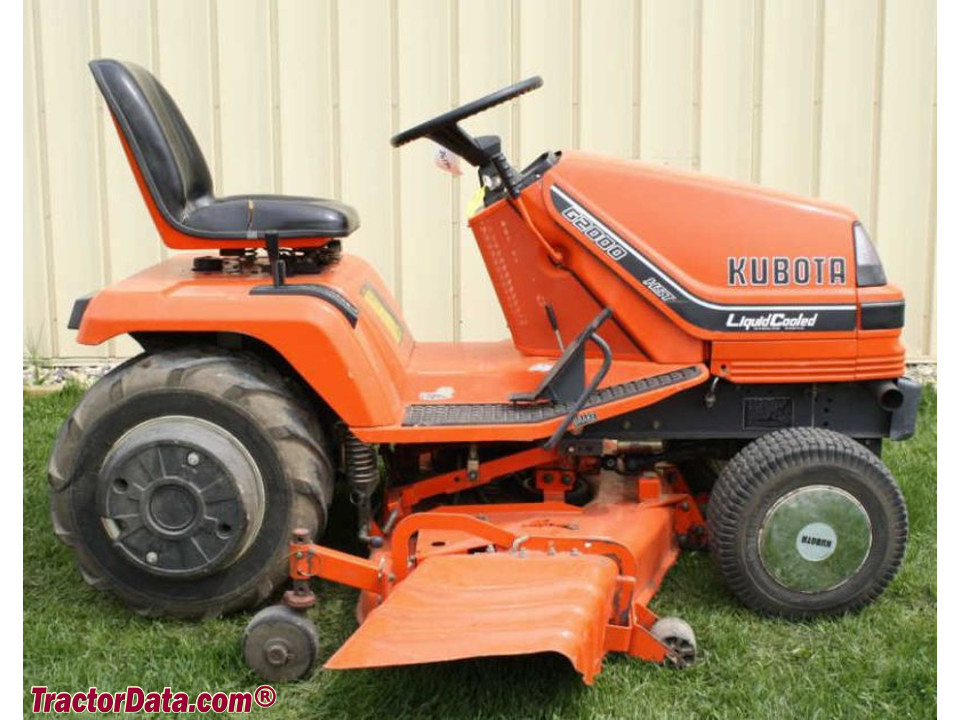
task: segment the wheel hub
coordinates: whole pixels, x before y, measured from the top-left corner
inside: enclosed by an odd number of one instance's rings
[[[264,651],[264,657],[267,663],[273,666],[278,667],[285,665],[292,659],[293,655],[286,643],[281,640],[274,640],[266,644]]]
[[[148,499],[144,501],[146,506],[144,518],[156,533],[172,537],[180,536],[189,529],[202,517],[203,499],[195,486],[176,478],[159,480],[147,487]]]
[[[826,485],[813,485],[797,489],[783,496],[770,508],[760,526],[758,542],[761,560],[765,569],[777,583],[788,589],[806,593],[824,592],[841,586],[854,576],[866,560],[872,544],[872,529],[869,517],[864,507],[853,495],[837,487]]]
[[[213,573],[243,553],[257,536],[264,514],[264,485],[257,465],[240,441],[222,427],[196,417],[168,416],[147,421],[132,428],[118,440],[105,459],[99,478],[101,518],[105,531],[126,559],[154,574],[187,578]]]

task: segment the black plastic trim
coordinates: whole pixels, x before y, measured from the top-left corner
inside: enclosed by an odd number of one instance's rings
[[[67,328],[71,330],[79,330],[83,317],[90,302],[96,293],[90,293],[75,300],[68,322]]]
[[[864,330],[895,329],[902,328],[905,323],[905,300],[867,303],[861,304],[860,327]]]
[[[576,232],[574,236],[588,244],[600,246],[611,259],[622,267],[642,285],[650,284],[659,285],[664,291],[656,296],[659,304],[670,309],[690,324],[713,332],[799,332],[848,331],[856,328],[856,304],[840,304],[799,305],[795,304],[765,305],[750,304],[734,305],[711,302],[699,297],[683,286],[598,219],[567,191],[555,185],[551,189],[551,197],[555,208]],[[585,220],[589,227],[601,234],[595,239],[591,239],[574,218]]]
[[[918,382],[902,376],[896,382],[897,386],[903,395],[903,401],[899,408],[893,411],[891,416],[889,436],[891,440],[905,440],[910,438],[914,435],[917,416],[922,393],[922,385]]]
[[[317,298],[329,303],[338,309],[348,321],[352,327],[356,327],[359,317],[360,310],[337,291],[329,287],[315,284],[286,284],[281,286],[267,285],[258,285],[249,292],[253,295],[307,296]]]
[[[796,427],[817,427],[837,431],[862,441],[872,438],[901,438],[911,431],[917,408],[911,408],[910,390],[902,379],[895,381],[905,395],[901,408],[895,411],[885,410],[878,401],[874,382],[820,383],[736,384],[721,380],[710,393],[703,384],[683,390],[656,403],[588,426],[584,430],[582,438],[698,440],[749,440],[781,428]]]
[[[408,406],[403,421],[403,426],[451,426],[533,424],[565,416],[575,403],[503,404],[490,403],[486,404],[421,404]],[[691,366],[682,369],[608,387],[593,393],[583,405],[583,409],[594,407],[696,378],[704,374],[700,366]]]
[[[518,191],[522,191],[532,184],[541,180],[545,174],[551,170],[561,160],[562,151],[549,151],[543,153],[535,160],[522,170],[515,186]],[[502,187],[496,190],[487,191],[484,196],[484,206],[488,207],[507,196],[506,190]],[[482,178],[485,169],[481,169],[480,173]]]

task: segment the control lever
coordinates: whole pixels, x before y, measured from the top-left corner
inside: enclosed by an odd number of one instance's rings
[[[559,328],[557,317],[551,304],[547,303],[544,307],[550,324],[558,343],[560,351],[563,352],[565,348]]]

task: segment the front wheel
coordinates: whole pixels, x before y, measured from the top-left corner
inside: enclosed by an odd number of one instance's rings
[[[764,435],[741,450],[722,471],[711,493],[708,521],[711,549],[721,574],[734,594],[749,607],[764,613],[798,619],[859,609],[876,599],[896,574],[904,554],[907,535],[907,514],[901,492],[890,472],[877,456],[849,437],[831,431],[809,428],[793,428]]]
[[[113,371],[91,388],[60,430],[49,465],[53,525],[60,539],[73,550],[83,577],[95,587],[111,591],[138,612],[149,615],[198,616],[218,615],[262,602],[287,576],[287,547],[293,528],[305,527],[314,535],[322,531],[331,494],[333,474],[316,416],[297,396],[296,390],[275,370],[251,355],[226,355],[216,348],[186,348],[141,356]]]

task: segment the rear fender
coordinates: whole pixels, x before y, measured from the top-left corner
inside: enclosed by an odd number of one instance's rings
[[[123,333],[234,333],[254,338],[277,351],[345,423],[355,428],[393,424],[402,417],[401,389],[404,369],[414,343],[402,320],[391,296],[371,267],[357,257],[347,257],[321,274],[290,279],[290,285],[310,286],[280,294],[261,294],[271,285],[262,276],[232,277],[219,274],[194,275],[191,271],[192,256],[179,255],[81,300],[85,304],[77,319],[79,343],[95,346]]]

